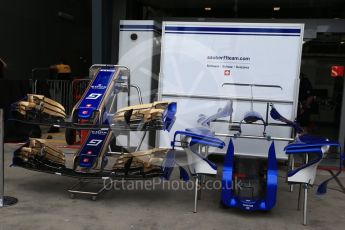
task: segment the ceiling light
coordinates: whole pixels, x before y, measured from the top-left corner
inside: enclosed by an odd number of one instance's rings
[[[279,11],[280,9],[280,7],[278,6],[274,7],[273,8],[274,11]]]
[[[204,7],[205,11],[211,11],[213,9],[210,7],[205,7],[205,9]]]
[[[341,41],[340,43],[342,46],[345,42],[345,41]]]

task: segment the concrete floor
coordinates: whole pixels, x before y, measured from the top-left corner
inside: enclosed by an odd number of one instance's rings
[[[198,213],[193,213],[193,191],[174,190],[163,189],[160,185],[154,191],[146,191],[145,189],[116,191],[112,190],[107,192],[95,202],[88,199],[70,199],[67,190],[75,183],[75,179],[29,171],[21,168],[14,167],[10,168],[12,150],[16,147],[12,144],[5,144],[5,193],[18,198],[19,202],[14,206],[0,209],[0,230],[15,229],[49,229],[53,230],[70,229],[100,230],[111,229],[206,229],[253,229],[257,230],[278,229],[344,229],[345,221],[345,194],[333,189],[339,189],[333,181],[329,186],[328,194],[322,198],[315,195],[316,187],[310,189],[309,226],[302,226],[302,212],[296,210],[298,190],[292,193],[288,192],[288,186],[284,181],[284,173],[281,173],[279,184],[278,198],[276,207],[271,212],[258,212],[250,213],[238,210],[221,208],[219,204],[220,190],[211,190],[203,191],[201,200],[198,204]],[[317,183],[328,175],[324,172],[320,172]],[[345,176],[340,178],[345,184]],[[176,172],[172,177],[177,180]]]

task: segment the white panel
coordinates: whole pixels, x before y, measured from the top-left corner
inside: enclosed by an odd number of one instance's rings
[[[161,68],[160,77],[160,91],[161,99],[174,101],[178,101],[177,110],[177,120],[170,134],[162,134],[160,146],[168,146],[175,131],[198,126],[196,122],[199,114],[213,115],[219,107],[224,106],[228,97],[243,98],[251,98],[251,93],[250,87],[236,86],[222,86],[223,83],[236,83],[277,85],[282,86],[282,90],[278,88],[253,88],[253,98],[276,102],[274,103],[279,112],[289,119],[294,119],[296,114],[300,63],[303,32],[303,25],[297,24],[214,23],[194,22],[186,23],[180,22],[164,22],[163,27]],[[242,139],[235,142],[236,153],[245,155],[266,156],[268,151],[269,144],[267,141]],[[246,112],[250,110],[250,101],[235,101],[233,120],[240,121]],[[291,129],[284,127],[268,127],[267,134],[278,137],[291,137]],[[262,126],[247,126],[243,128],[243,134],[262,134]],[[254,110],[260,113],[265,118],[266,102],[254,102]],[[283,148],[288,142],[276,142],[276,147],[278,158],[286,158]],[[228,133],[227,124],[221,123],[212,128],[217,132]],[[270,33],[276,29],[288,30],[293,31],[300,29],[300,33]],[[213,99],[196,99],[195,96],[211,97]],[[235,28],[234,32],[223,32],[230,28]],[[171,29],[173,27],[183,27],[186,29]],[[236,32],[244,28],[247,32]],[[185,98],[186,94],[193,98]],[[253,31],[248,32],[248,27]],[[170,30],[164,30],[169,26]],[[261,29],[269,31],[265,33]]]
[[[293,37],[270,37],[260,36],[253,41],[253,36],[246,37],[221,35],[220,36],[210,35],[180,35],[178,40],[174,34],[169,34],[164,36],[164,68],[161,72],[164,78],[164,83],[162,89],[164,93],[173,93],[197,95],[195,94],[207,94],[213,96],[250,96],[250,89],[241,87],[221,87],[222,84],[232,82],[241,83],[270,84],[283,86],[283,91],[277,90],[270,90],[254,89],[255,97],[261,97],[278,99],[293,100],[294,88],[294,78],[296,78],[296,68],[287,68],[298,64],[298,60],[290,57],[297,57],[298,50],[289,47],[299,47],[299,41]],[[249,57],[250,61],[222,61],[210,60],[206,57],[221,57],[226,55],[230,57]],[[230,70],[230,76],[224,75],[225,70]],[[265,44],[270,44],[269,50]],[[208,43],[212,43],[212,48]]]
[[[143,101],[143,103],[148,103],[152,102],[157,93],[158,81],[158,76],[160,60],[160,40],[161,38],[160,25],[151,20],[121,20],[120,23],[119,54],[119,65],[123,65],[129,67],[131,76],[130,77],[130,82],[140,87]],[[138,145],[143,134],[143,132],[131,132],[130,137],[131,137],[130,144],[132,146],[136,146]],[[135,104],[139,104],[138,93],[134,88],[131,88],[131,105]],[[123,137],[119,137],[117,140],[119,144],[127,146],[127,138]],[[147,135],[142,145],[142,149],[148,148],[149,140],[149,136]],[[126,103],[125,99],[122,102],[118,101],[118,108],[123,107]],[[136,35],[136,40],[130,37]]]
[[[130,68],[131,76],[130,83],[138,85],[141,89],[144,103],[148,103],[152,101],[151,98],[152,91],[157,90],[157,81],[156,84],[156,88],[154,82],[158,80],[159,62],[154,63],[155,59],[160,58],[160,32],[158,31],[159,27],[153,20],[121,20],[120,25],[119,64]],[[137,104],[138,100],[136,91],[132,88],[132,104]],[[132,40],[130,36],[135,34],[137,36],[136,40]]]

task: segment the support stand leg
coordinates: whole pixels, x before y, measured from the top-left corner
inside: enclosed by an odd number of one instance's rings
[[[294,168],[294,157],[291,155],[289,155],[289,161],[288,166],[289,164],[288,168],[289,166],[290,170],[293,170]],[[289,191],[292,192],[293,192],[293,184],[291,184],[289,188]]]
[[[302,208],[300,206],[301,200],[302,186],[302,184],[300,184],[299,187],[298,200],[297,209],[298,211]]]
[[[308,209],[307,210],[308,206],[307,208],[308,200],[308,184],[304,184],[304,203],[303,218],[303,225],[307,225],[307,221]]]
[[[195,190],[194,205],[194,211],[192,212],[196,213],[197,211],[197,206],[198,194],[199,180],[198,176],[196,176],[195,185]]]
[[[307,208],[308,200],[308,183],[305,183],[304,186],[304,202],[303,219],[303,225],[307,225],[307,214],[308,216],[307,210],[308,206]],[[309,157],[307,153],[305,156],[305,163],[307,166],[309,159]]]
[[[200,175],[199,178],[198,193],[198,200],[201,200],[201,196],[202,190],[204,186],[205,180],[205,175]]]

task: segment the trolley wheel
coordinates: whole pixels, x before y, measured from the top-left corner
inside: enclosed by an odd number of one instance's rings
[[[68,145],[72,145],[75,144],[76,140],[76,130],[70,129],[71,128],[66,128],[65,133],[65,138],[66,142]]]
[[[70,193],[70,198],[73,199],[75,198],[75,194],[74,193]]]
[[[97,195],[96,197],[95,195],[91,197],[92,202],[93,201],[96,201],[97,199]]]

